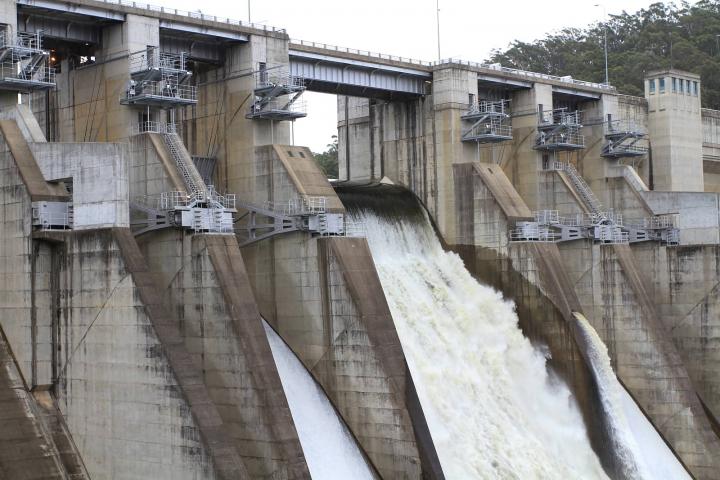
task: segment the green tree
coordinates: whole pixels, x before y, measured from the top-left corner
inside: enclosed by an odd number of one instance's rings
[[[331,137],[331,143],[327,145],[326,151],[321,153],[313,153],[316,162],[327,177],[337,179],[338,177],[338,139],[336,134]]]
[[[703,82],[702,101],[704,107],[720,109],[720,50],[717,36],[720,32],[720,0],[701,0],[694,4],[655,3],[632,14],[625,12],[610,16],[607,22],[609,75],[610,83],[621,93],[632,95],[643,95],[643,78],[645,73],[652,70],[671,67],[699,74]],[[578,79],[599,82],[603,82],[605,77],[604,52],[604,23],[600,22],[583,29],[566,29],[534,42],[513,42],[505,51],[495,50],[488,61],[510,67],[559,75],[570,75]]]

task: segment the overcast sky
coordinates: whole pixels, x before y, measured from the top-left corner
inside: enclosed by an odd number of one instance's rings
[[[286,29],[291,38],[307,40],[426,60],[437,60],[436,0],[251,0],[251,21]],[[602,7],[596,7],[598,0],[440,0],[440,44],[442,58],[451,57],[477,61],[484,61],[493,49],[502,49],[514,40],[532,41],[565,27],[582,27],[603,19],[605,9],[608,13],[633,12],[654,2],[647,0],[605,0]],[[295,144],[308,146],[314,151],[323,151],[336,131],[335,96],[306,92],[308,117],[295,122]],[[195,11],[200,8],[204,13],[243,20],[248,18],[248,0],[194,0],[149,0],[153,4]]]

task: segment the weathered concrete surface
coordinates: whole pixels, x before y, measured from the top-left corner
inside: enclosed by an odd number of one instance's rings
[[[668,333],[673,339],[686,367],[698,394],[716,418],[720,412],[720,326],[720,316],[717,309],[720,304],[720,249],[716,246],[657,247],[650,244],[640,244],[632,247],[640,273],[646,285],[653,304]]]
[[[608,450],[608,434],[595,381],[583,356],[583,344],[579,342],[572,312],[583,310],[563,266],[557,246],[552,244],[509,243],[507,234],[510,224],[507,212],[521,218],[530,212],[512,188],[503,188],[504,193],[496,197],[485,180],[498,192],[498,185],[509,185],[509,181],[503,172],[495,167],[491,175],[486,164],[461,164],[454,166],[458,243],[448,246],[460,255],[469,271],[480,281],[497,289],[516,304],[520,327],[525,335],[533,341],[547,345],[551,353],[548,363],[568,384],[581,409],[593,447],[598,454],[606,471],[612,475],[620,471],[614,452]]]
[[[375,354],[381,362],[393,383],[394,392],[398,399],[408,410],[415,434],[415,438],[423,469],[423,477],[440,479],[444,477],[424,414],[421,409],[414,384],[408,368],[399,338],[366,240],[359,238],[329,238],[322,241],[326,246],[327,278],[331,277],[339,271],[356,309],[359,320],[364,326]],[[328,298],[333,294],[329,291]]]
[[[423,470],[411,418],[404,401],[404,385],[400,391],[393,377],[405,372],[390,371],[371,339],[370,334],[350,293],[341,268],[326,246],[329,239],[312,239],[301,233],[291,233],[243,248],[242,253],[256,300],[262,316],[269,322],[298,356],[325,391],[374,467],[385,478],[421,478]]]
[[[178,479],[245,478],[236,453],[223,441],[224,431],[196,368],[186,355],[175,322],[153,298],[154,279],[143,267],[142,258],[132,246],[132,236],[126,230],[65,233],[65,242],[56,250],[54,260],[58,265],[56,280],[59,291],[55,329],[58,344],[55,360],[58,372],[56,383],[58,404],[92,479],[114,478],[121,475],[127,478],[168,478]]]
[[[29,392],[15,361],[8,341],[0,326],[0,480],[18,480],[51,479],[64,480],[68,478],[51,435],[45,429],[39,417],[35,400]]]
[[[163,354],[167,356],[168,365],[177,380],[180,391],[187,404],[214,465],[219,478],[229,479],[238,478],[250,478],[233,445],[216,406],[203,382],[201,369],[193,360],[186,348],[176,322],[162,302],[162,295],[155,286],[156,278],[150,270],[131,232],[127,229],[114,229],[113,237],[121,253],[125,269],[134,283],[138,295],[160,343]]]
[[[241,451],[244,456],[256,455],[272,457],[277,466],[273,469],[265,468],[263,473],[277,476],[279,470],[284,478],[309,478],[309,472],[263,326],[248,278],[237,241],[234,236],[208,236],[202,238],[214,271],[214,278],[225,302],[224,307],[234,339],[239,345],[244,358],[243,367],[244,373],[237,380],[243,381],[244,376],[248,385],[239,384],[243,389],[235,394],[240,398],[256,397],[248,402],[238,404],[233,413],[238,427],[253,425],[245,434],[248,438],[240,438],[240,444],[251,452]],[[232,384],[220,375],[218,387],[232,388]],[[205,320],[207,328],[221,319],[219,314]],[[260,435],[262,431],[265,438],[253,438]],[[259,445],[251,449],[252,444]]]
[[[31,197],[32,201],[65,201],[69,200],[69,196],[62,186],[48,183],[40,170],[34,156],[29,147],[26,139],[15,121],[11,120],[0,120],[0,130],[4,141],[9,149],[24,183]]]
[[[74,218],[73,225],[74,230],[82,230],[100,228],[129,227],[129,150],[127,144],[118,143],[29,143],[30,149],[35,156],[42,172],[47,180],[71,180],[73,189],[72,201]]]
[[[272,147],[277,157],[280,161],[295,188],[300,196],[315,197],[326,197],[326,207],[328,212],[344,212],[344,208],[336,195],[326,176],[320,171],[309,148],[274,144]]]
[[[181,175],[178,171],[176,164],[169,151],[162,136],[156,133],[146,133],[143,139],[134,140],[138,137],[133,137],[134,143],[144,144],[143,140],[145,141],[149,140],[154,148],[155,152],[163,167],[165,173],[169,179],[169,184],[173,187],[173,191],[186,191],[187,188]],[[144,167],[147,168],[149,162],[145,162]],[[145,178],[153,178],[146,173]],[[192,161],[187,165],[194,165]],[[170,190],[162,190],[161,192]]]
[[[76,446],[63,417],[57,406],[54,395],[50,390],[44,389],[36,389],[32,393],[37,405],[37,409],[47,430],[52,437],[58,451],[60,459],[68,475],[68,480],[89,480],[90,478],[82,459],[82,457]]]

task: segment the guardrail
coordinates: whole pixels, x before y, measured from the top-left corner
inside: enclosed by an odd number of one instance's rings
[[[53,68],[42,66],[36,67],[29,71],[22,68],[20,63],[5,62],[5,63],[0,64],[0,78],[4,79],[9,78],[15,79],[26,82],[30,82],[55,83],[55,69]]]
[[[405,57],[386,54],[364,50],[355,49],[346,47],[342,47],[330,44],[296,39],[290,39],[290,43],[298,45],[324,49],[339,52],[371,57],[380,59],[407,63],[429,67],[433,66],[436,63],[427,61]]]
[[[155,81],[146,81],[130,87],[126,92],[126,99],[131,100],[144,96],[160,97],[170,99],[179,99],[193,101],[197,101],[197,87],[189,85],[178,85],[165,82]]]
[[[176,133],[177,129],[176,124],[170,123],[159,122],[151,121],[145,121],[133,125],[132,134],[151,133],[158,133],[162,134],[171,133]]]
[[[246,27],[267,31],[282,33],[286,33],[286,30],[266,25],[249,22],[245,22],[227,17],[221,17],[206,14],[201,11],[192,12],[179,9],[170,8],[137,2],[124,0],[98,0],[104,3],[142,9],[155,12],[171,14],[205,21],[209,21],[231,25]]]

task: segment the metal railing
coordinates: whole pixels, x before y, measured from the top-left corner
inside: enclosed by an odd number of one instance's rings
[[[569,145],[583,147],[585,146],[585,139],[583,135],[579,133],[562,131],[550,133],[542,132],[538,135],[537,146],[550,145]]]
[[[317,48],[334,51],[342,53],[346,53],[392,61],[407,63],[429,67],[433,66],[435,62],[426,61],[422,60],[405,57],[386,54],[381,53],[338,46],[330,44],[296,39],[290,39],[290,48],[292,48],[292,44]]]
[[[133,134],[148,133],[157,133],[161,134],[172,133],[177,133],[177,128],[176,124],[172,123],[159,122],[151,121],[146,121],[135,124],[134,123],[132,132]]]
[[[291,102],[289,100],[282,100],[278,98],[267,102],[257,102],[251,106],[251,114],[257,114],[262,112],[279,111],[277,112],[307,113],[307,104],[305,99],[301,98],[295,100]]]
[[[197,101],[197,89],[195,86],[174,84],[160,81],[144,81],[127,89],[126,93],[128,101],[143,96],[150,96],[171,99],[178,99],[190,101]]]
[[[42,66],[37,66],[33,68],[23,68],[22,63],[16,63],[6,62],[0,64],[0,78],[5,79],[10,78],[25,82],[55,83],[55,69],[53,68]]]
[[[182,147],[181,140],[177,134],[168,132],[164,134],[165,143],[183,178],[185,184],[188,188],[189,192],[187,193],[198,195],[202,194],[202,185],[198,185],[195,179],[191,173],[189,167],[186,163],[184,157],[180,151]]]
[[[286,29],[281,29],[267,25],[243,21],[220,16],[205,14],[199,10],[194,12],[178,9],[170,8],[126,0],[98,0],[107,4],[131,7],[146,10],[152,12],[164,13],[173,15],[182,16],[195,19],[251,28],[266,31],[285,33]]]
[[[255,72],[255,76],[256,88],[262,88],[278,86],[289,87],[304,87],[304,77],[290,74],[286,69],[269,69]]]
[[[232,194],[219,195],[213,188],[209,187],[207,196],[202,192],[198,192],[190,194],[180,191],[163,192],[158,196],[147,196],[138,198],[138,202],[155,208],[162,211],[172,210],[178,208],[192,207],[198,204],[202,204],[211,203],[215,206],[227,209],[235,209],[236,205],[236,196]]]
[[[42,47],[42,32],[32,33],[19,32],[13,36],[10,26],[7,26],[0,36],[0,48],[17,48],[37,51],[41,51]]]
[[[672,229],[676,228],[678,218],[678,214],[664,214],[645,218],[628,220],[627,225],[630,227],[652,230]]]
[[[604,90],[614,91],[615,88],[607,84],[577,80],[567,76],[558,76],[505,67],[498,64],[490,64],[451,58],[444,59],[437,61],[427,61],[405,57],[392,55],[357,49],[337,46],[331,44],[301,40],[299,39],[290,39],[292,49],[292,44],[317,48],[342,53],[346,53],[386,60],[405,63],[427,67],[455,64],[488,70],[498,71],[504,73],[524,77],[535,80],[540,79],[572,84],[578,86]]]
[[[546,227],[543,227],[534,222],[518,222],[517,227],[510,231],[510,241],[517,242],[522,241],[545,242],[554,242],[561,237],[555,232]]]
[[[456,64],[496,71],[526,77],[532,79],[541,79],[573,84],[574,85],[598,89],[614,91],[616,89],[608,84],[576,80],[569,76],[559,76],[540,73],[505,67],[495,64],[487,64],[458,59],[449,58],[431,63],[434,65]]]
[[[463,138],[470,139],[478,137],[490,136],[497,137],[512,137],[513,130],[511,125],[502,124],[498,122],[487,121],[489,122],[481,122],[471,127],[467,132],[463,133]]]
[[[613,120],[607,123],[607,134],[624,134],[645,135],[648,131],[641,122],[628,119],[623,119],[619,120]]]
[[[597,236],[601,243],[605,243],[612,244],[629,243],[629,236],[628,232],[622,231],[618,226],[610,225],[600,225],[596,227],[597,229]]]
[[[181,72],[186,72],[186,53],[182,52],[178,54],[174,53],[161,52],[159,47],[154,47],[132,53],[129,59],[131,73],[140,72],[153,69],[158,69],[173,70]]]
[[[592,191],[589,186],[571,163],[556,161],[551,161],[546,165],[546,170],[551,171],[561,171],[566,172],[568,176],[588,208],[595,214],[604,215],[601,204]]]
[[[498,101],[482,101],[475,103],[470,106],[466,115],[498,114],[503,115],[507,115],[509,104],[509,100],[502,100]]]
[[[265,209],[279,214],[288,216],[307,215],[312,215],[321,214],[326,212],[327,197],[307,196],[292,198],[284,202],[265,201],[263,205]]]
[[[539,123],[542,125],[565,125],[577,127],[581,127],[581,112],[576,110],[574,111],[567,111],[567,109],[561,108],[563,109],[547,110],[541,111],[539,114]]]

